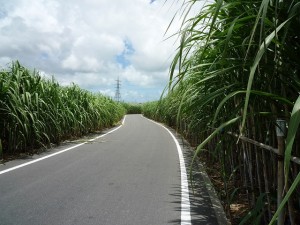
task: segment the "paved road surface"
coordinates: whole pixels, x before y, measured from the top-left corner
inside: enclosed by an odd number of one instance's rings
[[[175,143],[169,133],[162,127],[138,115],[131,115],[126,117],[124,125],[117,130],[105,136],[73,149],[54,156],[14,170],[1,174],[2,171],[19,164],[30,162],[30,160],[19,160],[0,165],[0,225],[6,225],[52,225],[86,225],[90,224],[109,225],[143,225],[188,224],[180,221],[181,215],[181,185],[179,161]],[[195,224],[217,224],[214,213],[210,212],[212,218],[206,218],[206,222],[200,223],[195,218]],[[48,153],[59,152],[62,147]]]

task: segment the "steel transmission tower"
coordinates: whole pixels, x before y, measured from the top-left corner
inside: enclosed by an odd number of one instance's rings
[[[116,88],[115,97],[115,101],[120,102],[121,98],[120,90],[121,82],[119,79],[119,76],[118,79],[116,81]]]

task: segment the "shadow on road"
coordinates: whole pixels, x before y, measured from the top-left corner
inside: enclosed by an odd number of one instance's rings
[[[192,168],[193,180],[193,188],[191,187],[190,176],[189,179],[190,203],[191,223],[193,225],[217,225],[219,224],[217,216],[213,205],[211,197],[207,189],[207,185],[209,185],[206,180],[203,176],[199,167],[197,163],[195,163]],[[183,139],[177,135],[172,131],[177,138],[182,149],[185,160],[187,172],[189,176],[191,162],[193,157],[193,153],[188,143]],[[181,211],[180,202],[181,204],[181,187],[174,188],[174,193],[175,199],[179,200],[175,202],[180,206],[175,208],[176,211]],[[169,224],[181,224],[180,218],[177,220],[169,221]]]

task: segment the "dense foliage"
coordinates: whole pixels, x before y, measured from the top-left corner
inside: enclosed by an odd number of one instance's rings
[[[126,102],[122,103],[122,104],[126,110],[126,113],[129,114],[141,114],[142,112],[142,104],[134,103],[124,103]]]
[[[94,94],[80,88],[76,85],[65,87],[60,86],[56,81],[42,78],[38,71],[31,71],[22,66],[18,62],[14,62],[9,69],[0,70],[0,146],[2,142],[2,153],[5,155],[24,153],[43,146],[48,146],[52,143],[57,144],[68,138],[76,137],[114,125],[121,119],[125,112],[124,106],[100,94]]]
[[[274,223],[278,215],[280,215],[278,224],[283,224],[283,220],[295,225],[299,215],[300,191],[299,187],[300,177],[300,166],[290,161],[292,156],[300,156],[300,138],[299,133],[300,109],[300,2],[289,0],[284,1],[274,0],[251,0],[247,1],[235,0],[226,1],[220,0],[211,1],[194,17],[190,18],[186,16],[199,1],[192,0],[184,2],[182,10],[185,20],[179,33],[180,39],[180,46],[171,66],[170,82],[168,95],[159,102],[150,103],[143,108],[146,115],[177,127],[193,144],[198,145],[195,156],[199,155],[204,158],[210,167],[217,167],[223,180],[223,189],[220,194],[229,217],[235,200],[242,204],[248,204],[251,211],[241,223],[258,224]],[[280,177],[279,165],[282,161],[278,156],[246,141],[245,137],[267,145],[276,149],[280,140],[276,135],[276,119],[283,119],[287,122],[288,131],[285,138],[284,177]],[[280,179],[285,181],[285,190],[277,195]],[[276,196],[287,196],[280,205],[276,203]]]

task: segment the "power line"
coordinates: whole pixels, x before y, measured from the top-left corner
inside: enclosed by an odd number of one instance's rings
[[[115,97],[115,101],[120,102],[121,98],[120,90],[121,82],[119,79],[119,76],[118,79],[116,81],[116,88]]]

